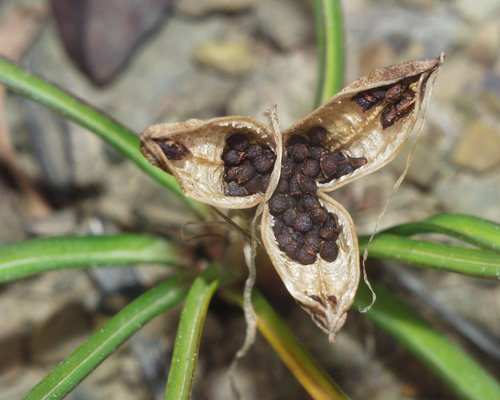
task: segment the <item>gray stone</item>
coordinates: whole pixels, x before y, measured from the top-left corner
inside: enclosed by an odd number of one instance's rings
[[[226,41],[208,41],[201,44],[195,49],[194,58],[202,65],[228,75],[239,75],[247,73],[252,70],[257,63],[256,50],[252,48],[251,44],[246,42]]]
[[[383,41],[389,43],[399,57],[394,62],[406,61],[409,57],[436,57],[440,52],[445,51],[452,46],[455,35],[464,27],[464,22],[458,17],[442,9],[436,9],[431,13],[421,10],[412,9],[400,6],[386,6],[378,3],[358,9],[356,14],[350,16],[346,23],[346,36],[359,43],[366,44]],[[415,54],[414,45],[419,45],[421,54]]]
[[[62,236],[74,234],[77,228],[77,219],[76,210],[71,208],[52,213],[49,217],[42,219],[31,221],[27,228],[30,234],[37,236]]]
[[[249,10],[249,9],[255,5],[255,0],[182,0],[177,2],[176,7],[176,11],[190,16],[197,17],[203,16],[207,14],[216,12],[233,13],[237,13]]]
[[[429,188],[447,172],[446,158],[444,153],[443,142],[446,137],[437,129],[428,128],[422,135],[416,146],[412,161],[406,177],[407,180],[423,188]],[[411,149],[411,142],[410,140],[390,165],[399,175],[404,171]]]
[[[500,17],[500,8],[499,4],[497,0],[483,0],[479,1],[463,0],[456,0],[454,4],[458,11],[466,18],[472,21],[477,22],[481,21],[493,16]]]
[[[258,2],[257,11],[257,24],[262,33],[270,39],[274,43],[282,49],[287,50],[298,47],[313,38],[314,30],[311,7],[306,7],[300,2],[296,0],[262,0]]]
[[[280,56],[270,59],[265,65],[261,65],[250,78],[241,85],[228,106],[229,114],[240,115],[246,115],[264,122],[268,122],[264,115],[265,111],[272,105],[277,105],[277,110],[280,126],[284,129],[297,120],[308,114],[313,109],[313,101],[316,88],[315,83],[315,71],[314,57],[311,50],[305,50],[289,56]]]
[[[456,146],[452,155],[453,162],[458,165],[478,172],[482,172],[490,170],[500,163],[500,132],[498,129],[498,120],[496,124],[492,121],[478,119],[470,122],[465,128],[459,141]]]
[[[500,184],[498,178],[498,171],[492,171],[490,174],[479,176],[465,172],[457,173],[445,180],[440,180],[432,192],[432,195],[442,202],[444,209],[448,212],[459,212],[474,215],[494,221],[500,221],[500,210],[498,206],[498,199],[500,195]]]

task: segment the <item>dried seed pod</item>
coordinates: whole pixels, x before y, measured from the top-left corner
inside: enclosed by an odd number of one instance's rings
[[[195,119],[180,123],[160,124],[152,125],[141,134],[141,150],[147,159],[153,164],[176,177],[184,193],[188,196],[214,206],[224,208],[249,208],[255,206],[264,198],[264,194],[260,192],[243,196],[238,195],[230,196],[225,194],[224,169],[224,163],[222,155],[228,137],[234,138],[233,150],[239,154],[244,154],[241,149],[249,149],[243,136],[247,137],[248,141],[257,141],[274,150],[277,146],[276,137],[268,128],[253,119],[244,117],[222,117],[204,121]],[[180,159],[168,159],[161,147],[161,143],[170,143],[174,141],[185,147],[190,152]],[[247,189],[235,186],[231,188],[232,193],[248,193]],[[262,183],[270,179],[263,176]]]
[[[295,299],[312,317],[316,324],[333,338],[335,334],[343,325],[355,294],[359,278],[359,255],[351,250],[357,249],[357,240],[351,218],[347,212],[342,206],[326,195],[319,194],[320,199],[327,211],[337,216],[339,224],[342,230],[337,241],[338,249],[338,255],[333,262],[326,261],[320,257],[316,257],[315,261],[309,265],[293,260],[279,247],[273,232],[272,225],[274,217],[270,215],[267,205],[263,211],[261,230],[264,245],[273,263],[289,292]],[[335,296],[337,303],[331,302],[331,296]],[[314,296],[322,301],[315,300],[309,296]]]
[[[442,56],[436,59],[414,61],[374,70],[351,84],[323,105],[283,132],[284,142],[289,138],[305,134],[317,126],[325,128],[326,133],[323,145],[329,152],[340,151],[346,156],[355,158],[364,157],[367,161],[364,165],[344,175],[319,185],[318,189],[325,191],[332,191],[359,177],[379,169],[394,158],[406,141],[420,113],[420,108],[430,76],[438,70],[443,60]],[[397,105],[407,113],[396,112]],[[395,108],[393,117],[391,107]]]
[[[331,342],[344,323],[347,311],[352,304],[359,279],[359,260],[357,242],[351,218],[344,208],[324,194],[380,168],[392,160],[402,147],[421,113],[421,104],[426,96],[428,83],[443,63],[443,55],[437,59],[416,61],[378,69],[362,77],[347,87],[322,106],[283,132],[277,132],[277,123],[270,129],[247,117],[224,117],[206,121],[192,120],[183,123],[154,125],[141,134],[141,150],[150,162],[175,176],[185,194],[196,199],[220,208],[247,208],[264,203],[261,225],[263,243],[275,267],[290,293],[311,316],[314,322],[329,335]],[[247,180],[250,173],[239,179],[237,171],[248,162],[258,172]],[[271,168],[263,156],[272,159],[274,163]]]

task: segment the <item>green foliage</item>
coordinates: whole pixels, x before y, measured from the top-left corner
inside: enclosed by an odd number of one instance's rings
[[[58,269],[69,268],[87,268],[101,266],[123,266],[123,264],[154,264],[179,265],[183,263],[178,248],[166,240],[151,236],[136,234],[122,234],[116,235],[85,237],[58,237],[34,239],[0,247],[0,283]]]
[[[156,316],[171,308],[182,301],[188,291],[178,278],[172,278],[145,293],[128,305],[97,331],[82,345],[53,370],[23,398],[23,400],[60,399],[64,397],[75,388],[78,383],[82,380],[120,345],[124,342],[145,324]]]

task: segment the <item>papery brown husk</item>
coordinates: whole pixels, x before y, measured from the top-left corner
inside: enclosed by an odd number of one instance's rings
[[[362,157],[366,158],[366,164],[347,175],[323,184],[318,185],[317,193],[320,200],[327,210],[335,215],[342,230],[337,241],[339,255],[335,261],[327,262],[318,257],[313,265],[303,265],[291,259],[278,246],[272,227],[274,222],[267,206],[264,210],[261,227],[263,242],[273,263],[289,292],[304,310],[310,314],[314,322],[324,331],[329,334],[329,340],[333,342],[336,334],[343,325],[357,289],[360,273],[357,239],[351,217],[344,208],[324,193],[334,190],[357,178],[377,170],[392,160],[399,152],[407,140],[421,112],[421,107],[426,91],[426,86],[432,74],[438,70],[443,60],[442,56],[437,59],[410,62],[394,66],[378,69],[362,77],[347,87],[323,105],[282,133],[284,143],[294,134],[305,135],[312,127],[321,126],[328,131],[325,146],[330,152],[339,151],[353,158]],[[356,94],[374,88],[393,84],[414,77],[415,105],[412,111],[384,130],[380,121],[382,106],[377,105],[365,112],[353,99]],[[336,301],[331,301],[333,295]]]
[[[432,76],[439,70],[444,58],[443,54],[439,58],[405,63],[376,70],[362,77],[348,86],[322,106],[280,134],[272,108],[270,112],[271,129],[248,117],[226,117],[207,120],[191,120],[181,123],[152,125],[141,136],[141,149],[150,162],[175,176],[186,195],[216,207],[232,209],[257,206],[254,224],[262,212],[261,232],[264,245],[275,267],[289,292],[320,328],[329,335],[329,339],[333,342],[335,335],[343,325],[355,295],[360,276],[358,245],[353,223],[347,211],[339,204],[325,194],[382,167],[394,158],[407,140],[417,120],[422,117],[422,106]],[[267,201],[273,193],[279,179],[283,149],[282,145],[293,134],[305,135],[310,128],[321,125],[328,131],[325,146],[330,152],[339,151],[353,158],[365,157],[366,163],[345,176],[318,185],[317,194],[324,207],[334,215],[341,230],[337,242],[339,253],[336,261],[326,262],[318,256],[315,264],[303,265],[291,259],[278,247],[272,227],[274,218],[270,215]],[[266,143],[274,149],[277,157],[271,177],[271,182],[266,192],[243,197],[232,197],[224,195],[223,179],[224,165],[221,158],[227,136],[238,131],[247,134],[250,138]],[[365,112],[352,98],[361,92],[378,87],[394,84],[413,77],[412,89],[416,92],[414,109],[384,130],[380,121],[383,105],[376,105]],[[187,147],[191,154],[180,160],[168,160],[155,141],[162,139],[174,139]]]
[[[268,144],[272,149],[276,148],[276,139],[274,134],[265,126],[250,118],[244,117],[222,117],[208,120],[202,120],[192,119],[182,123],[158,124],[150,126],[141,135],[141,150],[151,163],[174,175],[177,179],[183,192],[188,196],[216,207],[231,209],[240,209],[254,207],[263,199],[263,193],[258,193],[242,197],[234,197],[225,195],[223,185],[224,164],[221,157],[228,136],[235,133],[245,133],[252,140],[256,140]],[[191,154],[180,160],[168,160],[156,142],[167,138],[177,141],[187,147]]]
[[[322,125],[328,132],[325,147],[330,151],[338,150],[354,158],[363,157],[367,159],[366,164],[351,173],[333,181],[319,185],[319,190],[326,192],[332,191],[360,177],[375,171],[388,163],[397,155],[408,138],[420,114],[422,102],[430,76],[438,70],[443,60],[441,55],[440,58],[409,62],[397,65],[377,69],[360,78],[345,88],[326,103],[293,125],[282,133],[284,137],[284,144],[290,135],[297,134],[303,134],[313,127]],[[381,105],[376,105],[372,109],[365,111],[351,99],[360,92],[379,87],[392,84],[412,77],[416,78],[416,100],[414,109],[408,114],[384,130],[379,120],[382,109]]]
[[[336,332],[343,326],[349,309],[353,301],[360,275],[358,245],[353,223],[349,214],[342,206],[327,195],[320,194],[318,197],[325,208],[336,216],[338,226],[342,228],[336,243],[339,249],[338,258],[332,262],[325,261],[319,257],[313,265],[303,265],[289,258],[278,246],[272,229],[274,216],[270,215],[268,205],[264,209],[261,226],[263,243],[277,271],[289,292],[299,304],[303,308],[311,315],[315,323],[326,333],[330,334],[332,342]],[[335,302],[331,296],[335,296]]]

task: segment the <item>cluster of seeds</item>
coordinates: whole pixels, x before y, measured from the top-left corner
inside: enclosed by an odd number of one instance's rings
[[[348,174],[366,163],[366,158],[352,158],[343,154],[339,151],[330,152],[322,145],[327,133],[324,128],[318,126],[309,130],[306,137],[298,135],[291,136],[287,143],[282,161],[281,176],[275,192],[269,202],[269,209],[274,218],[273,230],[279,247],[292,259],[304,265],[312,264],[316,261],[318,253],[324,261],[334,261],[338,254],[337,238],[342,229],[337,225],[335,216],[327,211],[321,204],[317,196],[317,182],[327,182]]]
[[[229,136],[226,140],[226,145],[222,154],[222,159],[224,163],[224,193],[229,196],[246,196],[260,192],[265,192],[269,184],[271,174],[276,157],[275,153],[271,149],[268,145],[261,143],[251,143],[246,135],[240,133]]]
[[[409,86],[416,79],[401,81],[395,84],[375,88],[361,92],[351,99],[365,111],[370,109],[375,105],[383,102],[385,106],[382,112],[380,119],[381,124],[384,129],[392,125],[401,118],[405,116],[412,111],[415,101],[415,92]]]
[[[165,156],[170,160],[180,160],[191,153],[183,144],[172,139],[168,139],[164,140],[156,140]]]

